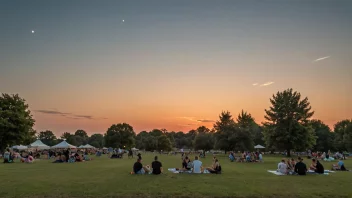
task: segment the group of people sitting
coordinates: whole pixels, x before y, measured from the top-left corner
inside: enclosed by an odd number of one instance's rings
[[[79,152],[71,153],[69,149],[66,150],[62,152],[59,152],[54,154],[55,158],[55,161],[52,163],[64,163],[66,162],[71,163],[78,162],[89,161],[93,159],[89,158],[89,154],[88,152],[80,153]]]
[[[32,152],[22,152],[21,154],[17,154],[12,151],[13,150],[7,149],[3,156],[4,160],[3,162],[6,163],[13,163],[14,161],[14,159],[19,158],[22,163],[32,163],[34,162],[34,158]]]
[[[195,156],[195,160],[193,161],[192,162],[188,156],[184,156],[182,160],[182,168],[176,168],[177,171],[182,172],[194,173],[198,174],[202,173],[206,170],[210,173],[216,174],[220,174],[221,172],[221,166],[218,159],[214,156],[213,158],[213,162],[212,166],[205,168],[204,169],[201,161],[200,161],[198,156]],[[133,166],[133,170],[130,174],[151,174],[158,175],[162,173],[163,173],[162,163],[159,161],[157,156],[155,156],[154,160],[150,166],[149,165],[143,166],[141,157],[139,156],[137,160],[137,162],[135,162]]]
[[[324,167],[319,161],[319,160],[313,159],[308,171],[306,164],[303,163],[303,159],[300,157],[298,157],[298,161],[296,164],[296,161],[292,158],[291,160],[287,160],[283,159],[282,160],[278,165],[278,172],[285,174],[296,175],[294,174],[301,175],[306,175],[306,174],[309,170],[312,172],[314,172],[320,174],[324,174]]]
[[[263,162],[263,157],[261,152],[242,152],[241,156],[236,159],[234,152],[230,152],[229,157],[230,161],[233,162],[235,161],[240,162]]]

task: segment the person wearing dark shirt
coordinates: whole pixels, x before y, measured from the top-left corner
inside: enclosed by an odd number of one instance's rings
[[[69,149],[68,149],[64,151],[64,155],[66,158],[66,162],[68,162],[70,153]]]
[[[158,157],[156,155],[154,159],[156,161],[152,162],[152,173],[156,175],[158,175],[162,173],[163,172],[162,163],[158,161]]]
[[[302,161],[304,160],[300,157],[298,158],[299,162],[297,163],[296,164],[294,169],[295,173],[297,173],[299,175],[306,175],[307,170],[306,163],[305,165]]]
[[[133,167],[133,173],[136,174],[142,174],[149,173],[149,171],[148,167],[143,167],[142,163],[141,162],[142,160],[138,158]]]
[[[324,174],[324,168],[322,164],[317,160],[316,168],[315,172],[319,174]]]
[[[140,159],[141,161],[142,158],[140,153],[137,154],[139,160]]]

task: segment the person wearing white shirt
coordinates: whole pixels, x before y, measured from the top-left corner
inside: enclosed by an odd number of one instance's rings
[[[282,173],[283,174],[287,174],[287,164],[286,164],[284,159],[282,159],[282,160],[278,165],[278,172]]]
[[[202,173],[202,168],[203,170],[202,163],[202,162],[198,160],[198,156],[196,156],[194,161],[193,162],[193,173]]]

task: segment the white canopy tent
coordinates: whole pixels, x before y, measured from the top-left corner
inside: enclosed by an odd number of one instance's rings
[[[64,140],[65,141],[63,141],[60,143],[51,147],[52,148],[54,149],[59,148],[57,149],[64,148],[77,148],[77,147],[72,145],[68,143]]]
[[[84,145],[80,148],[92,149],[95,148],[95,147],[88,144]]]
[[[134,148],[130,149],[133,151],[138,151],[140,149]]]
[[[77,148],[83,148],[84,146],[85,145],[81,145]]]
[[[45,144],[40,140],[39,139],[29,145],[29,147],[38,149],[42,150],[46,149],[50,149],[50,146],[49,146]]]
[[[28,149],[28,147],[26,146],[20,145],[16,145],[12,147],[12,149],[23,150]]]
[[[265,147],[261,145],[257,145],[253,147],[256,149],[264,149]]]

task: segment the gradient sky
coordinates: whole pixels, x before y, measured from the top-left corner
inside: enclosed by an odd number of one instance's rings
[[[0,0],[0,93],[18,93],[27,100],[35,118],[37,131],[50,129],[59,135],[66,131],[73,132],[77,129],[83,129],[90,133],[104,133],[111,124],[126,122],[132,125],[136,132],[158,128],[187,131],[200,125],[211,126],[222,110],[228,110],[235,116],[243,109],[252,114],[259,123],[263,121],[264,109],[269,108],[269,98],[276,92],[291,88],[308,97],[315,112],[314,118],[320,119],[331,126],[341,119],[352,118],[352,0],[241,0],[108,0],[85,0],[35,1]],[[319,61],[314,61],[324,57],[329,57]]]

